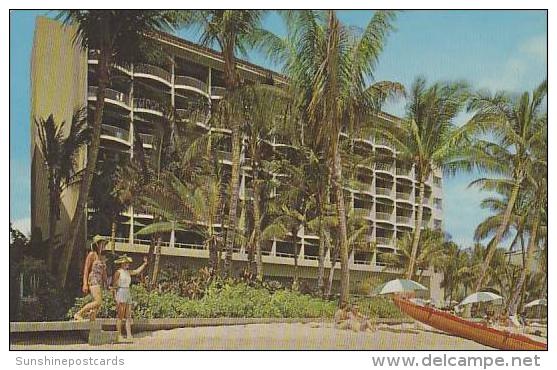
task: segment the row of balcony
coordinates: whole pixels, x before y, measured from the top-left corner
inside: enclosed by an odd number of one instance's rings
[[[171,244],[169,241],[162,241],[161,246],[168,249],[162,253],[166,253],[189,256],[188,250],[192,251],[191,257],[208,258],[208,246],[204,244],[186,243],[176,242]],[[133,246],[130,246],[130,242],[129,238],[115,238],[117,251],[136,252],[144,252],[150,247],[151,241],[147,239],[133,239]],[[262,255],[270,259],[264,262],[270,263],[287,264],[294,264],[293,258],[296,256],[292,253],[281,252],[274,250],[266,250],[262,251]],[[369,259],[356,258],[354,254],[350,257],[352,266],[357,265],[361,266],[366,265],[372,267],[385,267],[389,265],[387,263],[372,260],[372,256],[370,253]],[[298,260],[301,265],[311,266],[315,266],[320,256],[302,253],[299,253]],[[243,249],[235,248],[235,254],[234,258],[241,260],[247,259],[247,252]],[[331,267],[331,259],[328,253],[325,257],[326,267]],[[338,262],[335,267],[339,268]],[[183,251],[183,254],[177,251]],[[276,259],[272,258],[279,257]]]
[[[131,144],[130,135],[129,131],[122,128],[105,124],[102,124],[101,129],[101,135],[109,139],[115,139],[119,141],[126,142],[127,144]],[[154,144],[154,136],[150,134],[138,133],[144,145],[151,146]]]
[[[172,82],[172,73],[163,68],[148,64],[135,64],[133,67],[133,76],[153,78],[170,86]],[[205,94],[209,93],[208,85],[206,82],[192,76],[180,75],[174,75],[174,84],[175,88],[192,88]],[[216,86],[212,86],[210,91],[211,97],[218,98],[223,96],[226,90],[224,87]],[[92,61],[98,59],[98,53],[94,50],[89,50],[89,59]],[[131,75],[131,71],[125,68],[120,67],[119,69]]]

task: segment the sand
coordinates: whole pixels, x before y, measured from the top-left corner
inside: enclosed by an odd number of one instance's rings
[[[139,333],[135,337],[133,343],[92,346],[85,343],[72,343],[67,340],[61,342],[55,338],[50,341],[38,340],[33,343],[11,343],[10,348],[14,350],[189,350],[236,350],[245,349],[272,350],[317,350],[321,349],[332,350],[463,350],[492,349],[472,341],[429,330],[415,330],[413,326],[391,326],[381,325],[376,332],[357,332],[335,329],[331,323],[316,323],[259,324],[186,328]]]

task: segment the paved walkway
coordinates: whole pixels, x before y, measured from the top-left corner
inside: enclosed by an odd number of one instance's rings
[[[67,340],[61,341],[57,338],[31,340],[11,344],[10,348],[16,350],[32,349],[53,350],[168,350],[172,349],[189,350],[204,349],[225,350],[248,349],[271,350],[289,349],[294,350],[310,350],[323,349],[336,350],[459,350],[491,349],[475,342],[437,332],[408,330],[414,326],[403,325],[393,326],[380,325],[379,330],[375,332],[355,332],[335,329],[330,323],[287,323],[283,324],[260,324],[206,327],[195,327],[139,333],[133,343],[92,346],[85,343],[71,343]]]

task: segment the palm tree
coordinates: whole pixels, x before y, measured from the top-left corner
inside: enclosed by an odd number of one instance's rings
[[[377,83],[370,85],[369,81],[373,76],[373,71],[386,39],[392,28],[395,13],[388,11],[376,11],[363,32],[358,36],[350,29],[340,23],[334,11],[323,12],[317,11],[291,11],[285,16],[290,34],[284,39],[267,35],[264,39],[264,44],[270,56],[284,65],[284,70],[288,75],[297,100],[296,104],[300,112],[299,116],[305,130],[311,133],[311,137],[306,137],[309,145],[317,152],[325,152],[328,163],[332,170],[332,190],[337,203],[337,213],[339,220],[339,236],[341,267],[341,301],[348,301],[349,291],[348,244],[346,209],[342,191],[342,174],[339,139],[342,130],[349,130],[356,127],[366,118],[380,107],[380,103],[394,91],[400,92],[400,85],[391,83]]]
[[[517,100],[504,93],[498,93],[492,96],[485,93],[479,93],[470,100],[468,111],[476,111],[469,123],[476,126],[478,131],[483,134],[491,134],[497,139],[496,143],[478,139],[477,146],[482,149],[479,153],[477,160],[484,168],[487,163],[489,168],[499,176],[507,180],[512,186],[507,207],[500,225],[491,244],[482,267],[475,286],[476,292],[482,287],[490,262],[510,223],[511,215],[520,191],[524,184],[526,178],[534,176],[531,155],[535,147],[540,145],[546,138],[547,116],[540,113],[547,93],[547,81],[543,81],[532,93],[524,92]],[[489,187],[489,179],[479,183]]]
[[[86,113],[86,109],[81,109],[74,112],[71,124],[67,133],[66,122],[56,123],[52,114],[46,119],[40,118],[34,120],[39,140],[40,149],[43,154],[48,175],[49,203],[49,248],[47,260],[48,270],[52,270],[53,255],[55,247],[56,224],[60,217],[60,197],[63,191],[72,181],[76,175],[77,156],[81,148],[89,142],[90,135],[90,131],[87,126]]]
[[[153,207],[153,212],[160,216],[160,220],[139,230],[138,235],[167,233],[178,230],[186,231],[190,230],[201,236],[210,253],[210,265],[214,272],[218,270],[218,253],[222,238],[221,232],[216,226],[220,221],[220,215],[221,195],[219,179],[212,176],[201,176],[197,179],[195,188],[187,184],[171,173],[164,173],[158,189],[141,198],[145,203]]]
[[[206,10],[193,12],[189,11],[183,12],[183,21],[186,26],[198,26],[201,30],[201,44],[209,46],[216,43],[220,49],[224,60],[224,79],[226,91],[226,95],[219,104],[224,125],[231,129],[232,147],[232,169],[229,198],[229,209],[226,239],[226,251],[224,269],[229,276],[232,272],[232,254],[238,220],[237,213],[239,194],[241,148],[241,123],[237,114],[243,107],[234,106],[240,99],[235,98],[236,91],[242,84],[237,68],[236,56],[238,52],[245,52],[248,47],[253,44],[256,36],[262,31],[260,26],[264,11],[246,10]]]
[[[508,309],[509,315],[516,315],[520,298],[526,279],[529,274],[535,258],[535,254],[540,242],[540,230],[544,225],[542,224],[547,212],[547,162],[545,158],[547,154],[547,145],[542,145],[534,152],[540,153],[541,160],[535,165],[536,169],[534,173],[536,177],[530,177],[526,179],[527,189],[530,196],[529,207],[529,216],[532,217],[531,227],[529,231],[529,239],[526,251],[526,258],[519,279],[514,288],[511,296],[509,300]],[[536,153],[532,153],[534,158]]]
[[[444,236],[441,231],[428,229],[425,229],[421,235],[418,250],[414,256],[416,269],[419,270],[419,274],[416,274],[417,281],[421,281],[423,273],[431,267],[432,267],[436,270],[440,269],[445,261],[445,249]],[[413,238],[412,234],[408,233],[397,244],[400,254],[396,256],[399,259],[397,265],[401,267],[407,267],[412,256]],[[414,275],[407,277],[407,278],[411,279]]]
[[[273,86],[256,84],[249,86],[243,87],[240,92],[245,110],[242,119],[245,124],[242,131],[245,136],[246,153],[251,167],[253,190],[253,199],[251,203],[253,214],[253,230],[250,239],[250,251],[255,251],[257,279],[263,280],[263,267],[261,250],[262,204],[264,196],[263,192],[264,174],[265,150],[269,151],[270,143],[273,139],[275,132],[281,123],[277,122],[287,120],[287,97],[283,91]]]
[[[445,289],[445,297],[446,301],[451,302],[455,299],[459,289],[463,283],[470,269],[468,262],[468,255],[465,250],[463,250],[455,243],[450,241],[445,243],[444,250],[443,262],[440,267],[440,268],[443,273],[443,279],[440,286]]]
[[[86,203],[88,199],[92,179],[97,161],[100,144],[101,125],[103,120],[105,91],[109,83],[109,69],[111,65],[132,63],[143,57],[153,41],[145,35],[150,35],[160,30],[171,28],[175,21],[173,13],[151,10],[69,10],[60,12],[59,18],[67,25],[75,26],[75,43],[83,49],[99,49],[99,62],[97,67],[98,85],[92,128],[92,137],[88,152],[87,165],[82,175],[76,211],[70,229],[70,235],[59,266],[59,282],[63,288],[66,283],[67,276],[73,253],[81,227]]]
[[[408,99],[406,119],[395,125],[380,125],[379,134],[385,136],[395,147],[398,151],[397,156],[403,161],[414,164],[416,173],[417,189],[416,200],[418,206],[413,235],[411,253],[406,272],[408,280],[413,275],[421,232],[423,215],[423,202],[426,182],[436,169],[456,171],[464,166],[461,160],[462,152],[458,150],[458,145],[461,140],[470,129],[468,124],[457,129],[454,123],[455,118],[464,106],[468,97],[466,82],[437,82],[427,87],[425,79],[420,77],[415,80],[410,90]]]

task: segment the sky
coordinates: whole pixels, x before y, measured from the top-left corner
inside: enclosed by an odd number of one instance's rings
[[[475,89],[504,90],[516,93],[534,89],[547,75],[547,20],[545,11],[440,11],[418,10],[399,13],[396,22],[396,31],[390,35],[373,76],[376,81],[386,80],[397,81],[408,87],[417,76],[423,76],[430,82],[441,80],[467,80]],[[47,13],[45,11],[11,11],[10,21],[10,220],[25,233],[30,230],[30,115],[29,110],[30,62],[35,16]],[[480,201],[488,195],[467,185],[480,174],[472,173],[443,178],[444,218],[444,228],[461,247],[470,246],[473,242],[474,229],[490,213],[480,208]],[[342,22],[353,27],[364,28],[371,17],[372,11],[339,11],[339,17]],[[285,28],[278,15],[271,13],[264,20],[264,27],[280,35],[285,34]],[[251,53],[247,58],[252,62],[274,69],[277,68],[258,53]],[[384,107],[387,112],[399,115],[404,114],[404,102],[393,102]],[[197,42],[196,32],[181,30],[177,34]],[[461,125],[469,117],[465,114],[460,114],[455,123]]]

